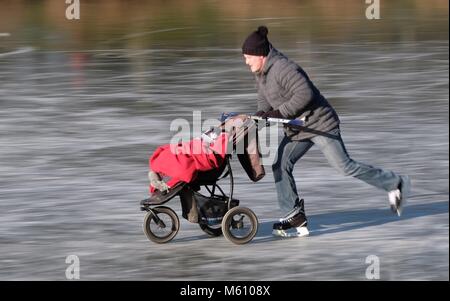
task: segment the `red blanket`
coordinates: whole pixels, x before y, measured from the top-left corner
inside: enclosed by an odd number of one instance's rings
[[[227,152],[228,137],[228,133],[221,133],[213,144],[208,143],[198,138],[179,144],[169,144],[158,147],[150,158],[149,163],[151,170],[160,174],[160,175],[169,177],[170,179],[167,183],[168,187],[172,187],[180,181],[188,183],[192,182],[196,178],[198,171],[207,171],[219,168],[224,161],[225,156]],[[154,191],[153,187],[150,187],[150,193]]]

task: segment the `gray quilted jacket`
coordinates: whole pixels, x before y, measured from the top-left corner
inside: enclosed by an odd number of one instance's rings
[[[285,134],[293,140],[299,140],[308,139],[314,136],[330,130],[339,125],[339,119],[335,111],[325,98],[310,80],[302,68],[272,47],[262,71],[256,75],[258,91],[257,110],[261,110],[265,112],[278,109],[285,118],[292,119],[296,118],[303,119],[305,123],[305,127],[299,130],[285,127]]]

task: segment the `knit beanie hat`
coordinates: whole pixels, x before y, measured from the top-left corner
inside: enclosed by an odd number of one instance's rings
[[[259,56],[267,56],[270,50],[270,43],[267,38],[268,31],[267,27],[263,26],[259,26],[257,30],[250,34],[244,42],[242,48],[242,52],[243,54]]]

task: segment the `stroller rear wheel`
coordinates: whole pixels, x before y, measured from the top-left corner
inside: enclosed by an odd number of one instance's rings
[[[252,240],[256,234],[258,229],[258,220],[256,216],[253,211],[248,208],[239,206],[231,209],[226,213],[222,221],[222,230],[225,237],[230,241],[236,244],[244,244]]]
[[[146,214],[144,219],[143,228],[144,232],[148,239],[156,243],[164,243],[168,242],[174,238],[178,232],[180,225],[179,219],[176,213],[171,209],[167,207],[163,206],[159,206],[154,208]]]
[[[222,235],[223,234],[222,231],[221,226],[220,224],[214,227],[212,226],[206,225],[208,224],[199,223],[200,228],[207,234],[212,237],[217,237]]]

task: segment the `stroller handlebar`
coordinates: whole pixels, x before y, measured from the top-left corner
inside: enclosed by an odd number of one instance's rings
[[[235,112],[232,112],[228,113],[222,113],[220,120],[222,122],[223,122],[229,118],[240,115],[246,115],[253,120],[258,121],[264,121],[268,122],[281,123],[287,126],[300,126],[300,127],[304,126],[304,119],[294,119],[274,118],[270,117],[268,118],[264,118],[250,114],[240,114]]]
[[[263,118],[259,116],[249,115],[250,118],[254,120],[263,120],[269,122],[280,123],[284,124],[288,126],[303,126],[304,124],[304,120],[302,119],[294,119],[274,118],[271,117],[267,118]]]

